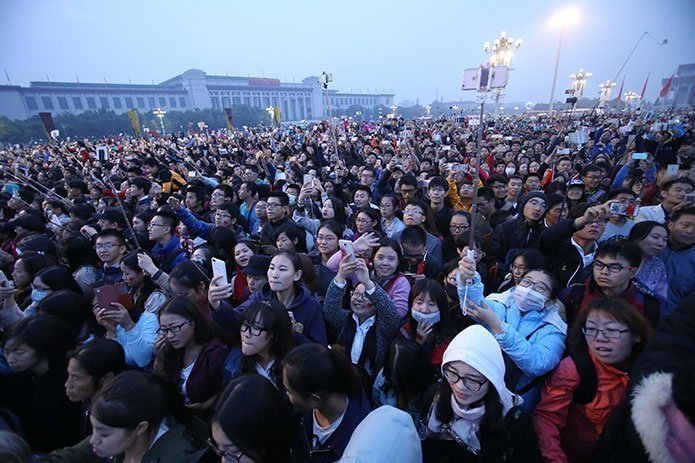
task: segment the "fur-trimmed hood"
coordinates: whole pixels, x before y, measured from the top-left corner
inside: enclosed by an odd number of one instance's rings
[[[635,389],[632,395],[631,417],[637,432],[650,460],[655,463],[677,463],[676,459],[670,453],[665,443],[669,430],[664,409],[673,399],[672,383],[673,373],[657,372],[645,377]]]

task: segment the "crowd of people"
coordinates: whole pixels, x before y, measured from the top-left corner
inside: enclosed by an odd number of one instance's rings
[[[692,110],[657,112],[542,114],[463,120],[436,119],[359,121],[179,133],[8,146],[0,151],[0,332],[0,461],[47,462],[456,462],[687,462],[695,456],[695,193],[695,153]]]

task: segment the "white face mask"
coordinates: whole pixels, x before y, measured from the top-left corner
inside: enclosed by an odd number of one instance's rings
[[[427,314],[419,312],[415,310],[411,310],[412,316],[415,321],[419,324],[423,322],[433,325],[437,323],[441,320],[441,315],[439,311]]]
[[[516,169],[512,167],[513,168],[505,168],[505,174],[508,176],[514,175],[516,173]]]
[[[516,286],[512,295],[513,298],[521,312],[539,311],[543,309],[547,300],[547,297],[534,290],[529,287]]]

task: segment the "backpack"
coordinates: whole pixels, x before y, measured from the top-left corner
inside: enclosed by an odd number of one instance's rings
[[[598,387],[598,375],[595,367],[587,350],[570,354],[578,372],[580,380],[578,387],[573,391],[573,402],[581,404],[587,404],[593,400],[596,394]]]

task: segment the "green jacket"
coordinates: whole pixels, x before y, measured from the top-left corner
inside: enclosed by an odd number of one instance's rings
[[[168,418],[167,423],[170,429],[160,437],[142,458],[141,463],[166,463],[170,462],[191,463],[203,463],[217,461],[212,451],[209,451],[205,438],[197,430],[191,431],[178,421]],[[85,463],[122,462],[124,456],[120,455],[110,458],[101,458],[95,454],[89,441],[91,436],[74,446],[61,449],[34,460],[40,463]]]

